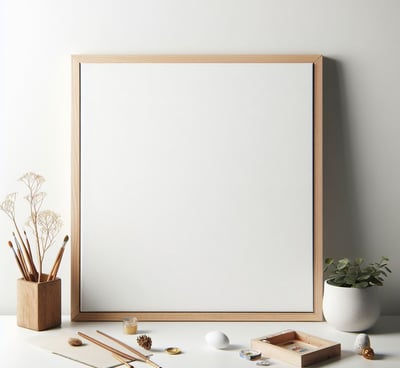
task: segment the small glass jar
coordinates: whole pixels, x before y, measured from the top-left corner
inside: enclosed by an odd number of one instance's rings
[[[123,318],[123,330],[124,334],[136,334],[137,332],[137,318],[135,317],[125,317],[127,318]]]

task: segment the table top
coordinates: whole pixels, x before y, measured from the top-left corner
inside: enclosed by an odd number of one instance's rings
[[[341,357],[332,359],[313,365],[313,367],[379,367],[400,367],[400,316],[387,316],[380,318],[376,325],[368,332],[375,355],[374,361],[368,360],[357,354],[354,349],[354,344],[357,333],[349,333],[337,331],[325,322],[139,322],[137,334],[146,334],[152,338],[151,359],[164,368],[236,368],[257,367],[256,362],[240,358],[240,350],[249,348],[251,339],[290,329],[301,331],[325,339],[341,343]],[[61,327],[39,332],[17,327],[15,316],[0,316],[0,345],[1,367],[8,368],[37,367],[43,368],[86,367],[81,363],[51,353],[51,349],[44,348],[38,341],[56,339],[67,335],[73,337],[80,331],[97,338],[95,333],[96,329],[103,331],[136,348],[136,335],[123,334],[122,322],[70,322],[69,317],[65,316]],[[229,338],[230,344],[227,348],[220,350],[210,347],[205,340],[205,335],[211,331],[223,331]],[[163,349],[172,346],[182,349],[182,355],[168,355]],[[274,367],[294,367],[289,364],[270,357],[270,365]],[[150,366],[142,362],[133,362],[135,368]],[[105,353],[101,348],[93,347],[101,352]]]

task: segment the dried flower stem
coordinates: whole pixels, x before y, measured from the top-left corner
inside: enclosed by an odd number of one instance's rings
[[[50,210],[40,211],[45,195],[40,189],[44,181],[43,177],[29,171],[18,180],[25,184],[28,189],[28,195],[24,198],[29,202],[30,214],[28,221],[28,226],[32,229],[35,239],[39,271],[37,270],[33,259],[31,247],[25,231],[25,241],[23,238],[16,221],[15,212],[15,205],[16,193],[10,193],[0,205],[0,209],[4,211],[11,220],[14,226],[19,239],[19,242],[14,234],[15,242],[18,250],[21,264],[24,268],[29,280],[40,282],[42,278],[43,270],[43,262],[47,251],[54,243],[56,237],[61,229],[62,223],[59,215]]]
[[[34,184],[34,182],[29,181],[24,181],[22,176],[20,180],[24,182],[27,186],[29,190],[29,196],[26,197],[30,205],[30,210],[31,216],[30,218],[33,225],[34,234],[36,239],[37,253],[39,264],[38,279],[38,283],[41,279],[41,276],[43,272],[43,260],[40,247],[39,234],[38,230],[37,223],[38,212],[40,208],[36,208],[36,204],[34,202],[35,194],[35,189],[39,190],[40,186]],[[28,175],[26,173],[25,177]]]

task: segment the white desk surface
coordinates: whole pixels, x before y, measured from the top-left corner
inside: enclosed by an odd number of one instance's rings
[[[250,339],[277,332],[287,329],[295,329],[330,340],[341,343],[342,349],[341,359],[332,359],[312,366],[315,367],[350,367],[354,368],[375,367],[396,368],[400,367],[400,316],[381,318],[371,331],[368,331],[376,357],[373,361],[367,360],[354,352],[353,344],[358,333],[348,333],[336,331],[324,322],[142,322],[138,323],[138,334],[148,334],[153,340],[153,355],[151,359],[164,368],[236,368],[257,367],[256,362],[245,360],[239,356],[240,349],[249,347]],[[61,357],[35,345],[32,341],[39,336],[58,336],[65,333],[73,335],[78,331],[86,332],[98,329],[124,341],[136,348],[136,335],[123,335],[121,322],[70,322],[68,317],[63,317],[63,322],[61,328],[39,332],[17,327],[15,316],[0,316],[0,367],[5,368],[11,368],[38,367],[42,368],[53,367],[62,368],[87,367],[86,365]],[[230,339],[231,345],[223,350],[217,350],[208,346],[204,339],[206,333],[215,330],[223,331]],[[169,346],[177,346],[181,348],[182,354],[173,356],[167,354],[162,350]],[[271,358],[271,367],[293,367],[293,366]],[[134,362],[136,368],[151,367],[142,362]]]

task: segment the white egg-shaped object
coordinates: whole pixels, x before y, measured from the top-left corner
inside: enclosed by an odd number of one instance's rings
[[[355,352],[361,355],[362,353],[363,348],[368,347],[370,347],[370,339],[368,335],[364,333],[358,334],[355,340],[354,345]]]
[[[205,339],[208,345],[217,349],[223,349],[227,347],[230,343],[229,339],[223,332],[219,331],[210,331],[212,332],[208,332],[205,336]]]

